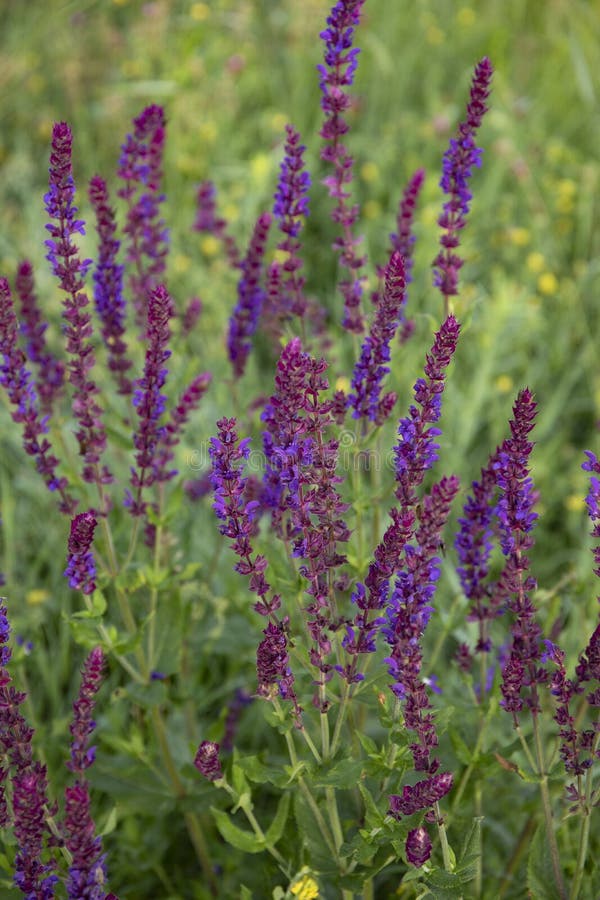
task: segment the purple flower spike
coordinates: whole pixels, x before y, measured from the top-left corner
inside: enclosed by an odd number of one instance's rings
[[[403,507],[412,507],[417,502],[416,487],[422,483],[426,472],[432,467],[437,458],[438,444],[433,440],[441,432],[434,426],[441,416],[441,401],[445,380],[445,371],[456,349],[460,327],[454,316],[449,315],[436,335],[430,352],[427,356],[424,371],[426,377],[418,379],[414,386],[416,406],[411,405],[408,417],[400,419],[398,431],[399,439],[395,449],[397,489],[396,496]]]
[[[410,831],[406,839],[405,848],[407,861],[417,868],[421,867],[427,862],[431,855],[432,849],[432,842],[426,829],[422,826]]]
[[[194,761],[194,765],[202,775],[212,782],[223,778],[223,773],[219,756],[220,744],[210,741],[203,741],[199,746]]]
[[[344,310],[343,327],[353,333],[363,333],[364,327],[361,306],[363,278],[356,276],[356,272],[364,265],[365,259],[356,253],[356,246],[362,239],[353,236],[352,230],[358,218],[359,210],[358,205],[349,205],[350,193],[348,189],[353,177],[353,159],[342,140],[349,128],[343,114],[351,107],[351,98],[346,89],[352,85],[357,65],[358,48],[352,48],[354,28],[359,22],[364,0],[338,0],[327,19],[327,27],[319,34],[325,45],[324,65],[317,66],[320,76],[319,82],[322,93],[321,106],[325,114],[325,121],[319,134],[327,144],[321,152],[321,158],[333,166],[333,174],[322,180],[336,204],[331,215],[333,221],[339,224],[342,233],[332,246],[340,254],[340,263],[350,274],[338,284],[344,298]]]
[[[165,198],[161,191],[162,171],[162,162],[166,133],[166,121],[163,108],[157,105],[150,105],[133,121],[134,131],[128,135],[123,145],[117,173],[125,184],[117,193],[127,203],[127,221],[124,231],[128,238],[126,258],[134,270],[129,279],[130,289],[138,325],[144,325],[149,295],[156,287],[165,269],[168,250],[168,231],[161,215],[161,206]]]
[[[70,534],[68,542],[68,564],[64,574],[69,580],[70,587],[76,590],[80,590],[86,595],[93,593],[96,587],[95,581],[96,573],[96,568],[93,554],[91,550],[97,520],[93,512],[90,511],[76,515],[72,520]]]
[[[96,696],[103,680],[104,660],[103,650],[99,647],[95,647],[89,654],[84,664],[78,698],[73,705],[74,717],[70,729],[72,737],[71,750],[71,758],[66,766],[80,777],[93,762],[95,757],[95,747],[88,748],[89,737],[95,727],[92,717]]]
[[[25,367],[25,354],[17,347],[17,337],[18,327],[9,285],[5,278],[0,278],[0,351],[4,360],[0,368],[0,382],[6,390],[10,403],[16,408],[11,414],[12,420],[23,425],[23,445],[26,453],[34,458],[37,470],[41,475],[50,491],[57,492],[60,497],[59,508],[62,513],[72,516],[78,503],[69,494],[67,478],[58,476],[56,471],[59,461],[53,454],[50,442],[45,436],[48,431],[46,418],[41,418],[38,411],[37,398],[30,374]]]
[[[480,166],[482,150],[475,145],[475,135],[487,110],[486,101],[489,95],[493,68],[489,59],[485,56],[475,67],[465,121],[459,125],[457,138],[451,140],[443,161],[443,173],[440,185],[449,199],[445,204],[438,223],[443,232],[440,241],[441,249],[434,261],[434,285],[440,289],[447,309],[449,297],[458,294],[458,273],[464,262],[456,252],[460,242],[460,232],[465,226],[472,196],[467,184],[474,166]]]
[[[133,517],[144,516],[148,504],[143,497],[144,490],[157,482],[160,446],[165,434],[165,426],[159,424],[165,409],[166,397],[162,392],[168,373],[165,363],[171,355],[168,345],[171,336],[170,323],[174,310],[172,299],[164,286],[160,285],[151,292],[148,302],[146,334],[148,343],[143,377],[135,382],[133,400],[139,423],[133,441],[136,452],[136,467],[131,470],[132,492],[127,491],[125,504]]]
[[[418,169],[412,176],[406,187],[399,205],[397,217],[397,232],[390,234],[392,250],[400,253],[404,260],[406,285],[412,281],[413,255],[413,250],[416,239],[413,233],[413,223],[415,210],[418,198],[425,179],[425,173],[424,169]]]
[[[360,357],[355,367],[352,379],[353,392],[348,399],[355,419],[366,418],[380,426],[391,412],[391,407],[385,398],[380,397],[382,380],[389,372],[390,344],[400,321],[402,309],[405,301],[405,272],[404,261],[400,253],[394,251],[385,270],[385,285],[383,294],[377,306],[374,320],[369,333],[362,345]]]
[[[243,375],[252,344],[252,339],[257,328],[264,298],[264,291],[261,285],[263,262],[269,230],[272,222],[270,213],[263,213],[257,220],[247,253],[241,265],[242,275],[238,284],[238,302],[230,319],[228,339],[228,351],[235,378],[239,378]]]
[[[106,447],[106,434],[102,419],[103,411],[95,399],[99,391],[91,376],[95,360],[91,342],[92,330],[91,319],[87,309],[89,301],[84,289],[84,278],[92,260],[81,260],[72,236],[85,233],[84,222],[75,218],[77,210],[74,205],[75,189],[72,174],[72,135],[67,123],[57,123],[53,129],[49,176],[50,191],[45,196],[46,209],[52,221],[46,227],[52,237],[45,242],[48,249],[47,258],[51,263],[65,295],[63,316],[66,322],[65,331],[67,350],[71,357],[68,364],[69,380],[74,390],[72,408],[79,425],[76,435],[84,465],[82,474],[84,481],[96,484],[103,499],[103,514],[108,510],[108,502],[104,495],[103,486],[112,481],[113,477],[106,466],[100,467],[101,457]]]
[[[212,377],[210,373],[203,373],[195,378],[181,396],[175,408],[171,410],[169,419],[161,433],[159,441],[159,446],[156,458],[156,481],[168,481],[178,474],[178,469],[168,469],[169,463],[174,459],[174,449],[180,441],[182,431],[191,413],[196,410],[211,383]]]
[[[299,255],[301,245],[298,237],[308,214],[308,192],[311,182],[310,175],[304,168],[303,154],[306,148],[300,142],[300,133],[289,123],[286,128],[285,156],[282,165],[277,190],[274,196],[273,214],[278,221],[280,230],[286,237],[276,246],[287,255],[282,267],[285,277],[280,287],[280,310],[270,310],[270,316],[275,312],[280,320],[285,319],[290,314],[302,317],[306,311],[307,302],[303,292],[305,280],[299,273],[302,266],[302,261]]]
[[[117,254],[121,243],[115,239],[116,224],[114,211],[110,205],[106,182],[99,175],[90,179],[89,196],[96,215],[96,226],[99,239],[98,262],[94,277],[95,288],[94,295],[96,310],[102,324],[102,336],[109,355],[108,366],[116,377],[119,393],[126,395],[132,392],[132,384],[126,373],[131,366],[131,362],[127,357],[127,345],[124,337],[126,329],[125,315],[126,311],[122,290],[124,266],[117,263]]]
[[[21,307],[21,316],[20,331],[26,342],[26,352],[28,359],[38,368],[38,377],[36,381],[36,388],[42,413],[51,414],[54,398],[60,394],[65,378],[65,364],[56,358],[48,349],[45,338],[45,333],[48,326],[43,320],[34,289],[33,269],[31,263],[25,259],[18,267],[15,284]]]
[[[440,773],[417,783],[412,786],[405,785],[401,795],[393,795],[389,796],[390,806],[389,814],[398,820],[403,816],[409,816],[421,810],[428,809],[441,799],[452,789],[453,777],[451,773]]]
[[[535,715],[540,709],[536,686],[548,680],[545,671],[539,667],[541,629],[535,619],[536,609],[528,594],[536,588],[536,580],[528,573],[529,561],[527,554],[534,542],[530,532],[538,516],[532,509],[536,498],[529,470],[529,457],[533,448],[528,436],[534,426],[536,404],[530,391],[526,388],[519,393],[513,408],[513,418],[510,422],[511,438],[505,440],[499,449],[494,467],[501,495],[497,505],[497,511],[502,550],[507,559],[496,589],[507,601],[508,608],[513,613],[512,632],[512,646],[509,659],[503,670],[503,683],[501,688],[504,699],[500,704],[516,718],[525,703]],[[524,701],[523,690],[527,688],[530,689]]]
[[[197,194],[197,213],[195,222],[193,227],[195,231],[204,232],[211,234],[223,243],[227,259],[231,267],[235,269],[239,267],[241,261],[241,257],[234,238],[227,231],[228,224],[225,219],[216,215],[216,189],[213,183],[208,180],[200,184]]]

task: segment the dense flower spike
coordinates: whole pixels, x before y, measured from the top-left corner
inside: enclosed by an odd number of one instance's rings
[[[96,401],[98,389],[90,374],[95,362],[91,340],[92,332],[91,318],[87,310],[89,302],[84,289],[84,278],[92,260],[81,260],[73,238],[76,233],[85,234],[84,223],[76,219],[77,209],[74,205],[75,191],[72,173],[72,135],[67,123],[56,123],[53,129],[49,174],[49,190],[45,197],[46,208],[51,221],[46,227],[52,237],[45,242],[48,249],[47,258],[51,263],[65,295],[63,316],[66,322],[65,333],[70,360],[68,364],[69,380],[74,389],[72,408],[79,425],[76,435],[84,465],[82,474],[85,482],[97,484],[102,500],[103,512],[107,512],[108,502],[104,497],[103,486],[113,480],[107,466],[100,467],[101,457],[106,447],[106,434],[102,419],[103,411]]]
[[[406,545],[403,552],[403,559],[386,615],[387,623],[381,630],[391,649],[391,655],[385,660],[393,680],[391,690],[402,701],[405,727],[416,734],[416,741],[410,745],[416,771],[426,771],[433,774],[439,766],[439,761],[431,758],[430,753],[438,744],[433,717],[428,711],[430,704],[425,685],[421,677],[422,659],[421,639],[433,611],[432,601],[440,571],[440,560],[438,556],[442,532],[450,511],[451,504],[459,488],[459,480],[453,476],[434,484],[423,500],[419,514],[419,524],[414,536],[414,544]]]
[[[473,167],[481,164],[481,150],[475,145],[475,135],[487,110],[486,101],[489,95],[493,68],[489,59],[485,56],[476,66],[472,82],[466,118],[459,126],[457,138],[451,140],[443,161],[443,173],[440,185],[449,198],[438,221],[442,234],[440,240],[441,249],[434,261],[434,285],[440,289],[447,309],[449,297],[458,293],[458,273],[464,262],[456,252],[460,242],[460,232],[465,226],[472,196],[468,186]]]
[[[389,799],[390,803],[389,813],[396,819],[414,814],[416,812],[430,808],[451,790],[453,782],[453,777],[451,773],[441,773],[419,782],[412,786],[404,786],[401,795],[390,795]]]
[[[99,238],[98,261],[93,277],[95,285],[94,295],[95,307],[102,325],[101,333],[109,355],[108,362],[109,369],[115,374],[119,394],[131,394],[132,384],[126,373],[133,363],[127,358],[127,344],[124,337],[126,328],[125,316],[126,310],[122,291],[124,266],[117,263],[117,254],[121,243],[115,238],[116,226],[114,211],[110,205],[106,181],[99,176],[95,176],[90,180],[89,195],[96,217],[96,227]]]
[[[235,378],[239,378],[243,375],[252,345],[252,340],[258,324],[264,298],[264,291],[261,285],[263,262],[271,220],[270,213],[263,213],[257,220],[246,256],[241,264],[242,273],[238,285],[238,301],[230,320],[227,347]]]
[[[91,900],[104,900],[104,888],[106,880],[106,868],[101,839],[95,835],[95,824],[90,813],[89,787],[84,774],[95,759],[95,748],[89,746],[89,738],[95,727],[92,715],[96,696],[103,678],[104,656],[100,647],[96,647],[89,654],[84,665],[78,698],[73,705],[74,716],[70,729],[72,737],[70,759],[66,766],[77,776],[76,784],[65,789],[65,818],[64,829],[66,845],[72,855],[67,884],[68,897],[72,900],[87,898]]]
[[[212,782],[223,778],[223,773],[219,757],[220,744],[209,741],[203,741],[199,746],[194,761],[194,765],[202,775]]]
[[[68,542],[68,564],[64,574],[69,580],[70,587],[76,590],[81,590],[83,594],[92,594],[96,587],[95,581],[96,573],[95,559],[91,550],[97,520],[93,512],[89,511],[77,515],[72,519],[70,534]]]
[[[276,247],[286,255],[281,266],[285,276],[280,287],[280,299],[279,310],[270,309],[270,316],[274,312],[281,321],[291,314],[302,317],[306,311],[306,299],[304,295],[305,278],[299,274],[302,267],[302,261],[299,255],[301,245],[298,238],[308,213],[308,192],[311,182],[309,173],[305,170],[303,155],[306,149],[300,142],[300,133],[290,123],[286,127],[285,154],[274,199],[273,214],[278,222],[280,231],[284,234],[284,238]]]
[[[391,411],[390,404],[380,397],[382,380],[389,373],[390,345],[401,318],[401,313],[405,300],[405,270],[404,261],[400,253],[394,251],[385,270],[385,285],[383,293],[376,308],[375,317],[368,336],[364,339],[359,360],[356,364],[352,378],[353,391],[348,397],[354,419],[365,418],[380,426]]]
[[[57,492],[60,497],[59,506],[60,511],[68,515],[73,514],[77,504],[70,494],[68,482],[65,477],[59,477],[56,471],[59,461],[53,454],[50,442],[45,436],[48,431],[46,419],[40,417],[37,405],[37,397],[30,379],[30,374],[25,367],[25,354],[17,347],[17,322],[8,281],[4,278],[0,278],[0,350],[4,360],[0,368],[0,382],[6,390],[10,403],[16,408],[11,414],[12,419],[23,426],[23,445],[27,454],[34,457],[37,470],[41,475],[50,491]]]
[[[157,105],[150,105],[133,121],[134,131],[126,137],[119,162],[118,175],[125,184],[117,193],[127,203],[127,220],[124,231],[128,238],[126,261],[132,265],[133,272],[128,279],[138,325],[144,325],[146,318],[146,311],[149,294],[156,288],[165,269],[168,250],[168,231],[159,209],[165,198],[161,190],[163,153],[166,134],[166,121],[163,108]]]
[[[397,217],[397,231],[390,234],[392,250],[399,253],[403,257],[405,272],[405,281],[408,285],[412,281],[413,255],[413,250],[416,239],[413,233],[413,223],[415,210],[418,198],[425,179],[425,173],[424,169],[418,169],[411,177],[404,192],[399,205]]]
[[[263,633],[266,637],[259,645],[257,652],[258,695],[270,697],[272,686],[276,685],[281,696],[285,699],[293,688],[293,676],[289,667],[289,659],[287,651],[288,642],[285,630],[285,623],[281,622],[276,624],[269,622]]]
[[[178,474],[178,469],[167,469],[174,456],[174,449],[180,441],[182,431],[189,418],[190,414],[197,409],[212,380],[211,373],[202,373],[195,378],[183,393],[175,407],[171,410],[169,418],[160,434],[156,458],[156,481],[168,481]]]
[[[47,791],[46,767],[33,761],[31,743],[34,732],[27,724],[19,708],[26,698],[25,694],[16,690],[11,684],[11,678],[6,668],[11,658],[11,651],[8,645],[10,630],[5,603],[0,603],[0,749],[12,772],[12,815],[17,848],[14,864],[15,873],[14,878],[15,883],[25,896],[49,900],[54,897],[54,886],[58,879],[53,873],[55,867],[53,862],[43,862],[44,841],[49,835],[46,823]],[[9,772],[4,768],[0,782],[2,792],[0,805],[1,825],[7,825],[10,818],[4,793],[4,783]]]
[[[426,829],[422,826],[410,831],[406,838],[405,849],[408,862],[418,868],[422,867],[425,863],[430,858],[432,850],[432,842]]]
[[[223,243],[227,258],[232,268],[237,268],[242,260],[234,238],[227,233],[227,222],[224,218],[216,216],[216,189],[213,183],[208,180],[200,184],[197,194],[197,213],[194,225],[194,231],[209,233]]]
[[[144,375],[134,383],[133,401],[138,418],[138,427],[133,440],[136,451],[136,467],[131,470],[132,491],[127,491],[125,504],[134,518],[145,515],[147,504],[142,492],[157,481],[160,445],[165,433],[165,427],[160,421],[165,409],[166,397],[162,392],[168,373],[165,363],[171,355],[168,345],[171,336],[170,323],[174,310],[172,299],[164,286],[160,285],[151,292],[148,302],[146,331],[147,345]]]
[[[352,333],[362,333],[364,329],[361,307],[363,279],[356,273],[364,264],[364,257],[357,255],[356,246],[362,240],[353,236],[353,227],[358,219],[359,209],[357,204],[349,205],[350,193],[348,189],[353,177],[353,159],[342,138],[348,131],[348,124],[344,118],[344,113],[351,105],[351,98],[346,89],[352,85],[357,65],[358,48],[352,48],[354,28],[359,22],[364,0],[338,0],[327,19],[327,27],[319,34],[325,45],[324,65],[317,66],[320,76],[319,82],[322,93],[321,106],[325,114],[325,121],[319,134],[326,144],[321,153],[321,158],[333,166],[333,173],[322,180],[336,204],[331,217],[340,227],[342,233],[332,245],[339,254],[341,266],[348,271],[348,277],[342,280],[339,286],[344,298],[344,311],[343,326]]]
[[[460,327],[454,316],[449,315],[437,333],[424,367],[425,378],[419,378],[414,386],[415,400],[419,407],[411,405],[408,416],[400,420],[398,431],[399,440],[395,448],[396,474],[396,496],[403,507],[413,507],[418,500],[414,489],[421,484],[427,472],[437,459],[438,444],[433,440],[441,432],[434,426],[441,416],[441,400],[445,379],[445,371],[456,349]]]
[[[529,560],[526,554],[533,545],[531,531],[538,515],[533,511],[535,495],[529,469],[529,457],[534,446],[527,438],[534,425],[536,404],[530,391],[526,388],[519,393],[513,408],[513,418],[510,422],[511,437],[502,444],[495,463],[496,480],[501,492],[497,507],[498,522],[502,549],[507,561],[496,588],[507,598],[508,606],[513,614],[511,654],[503,672],[502,694],[504,698],[501,705],[515,716],[524,707],[523,688],[530,688],[525,701],[533,713],[540,712],[536,686],[546,680],[546,673],[539,666],[540,655],[540,628],[535,619],[536,609],[528,594],[537,586],[534,578],[528,574]]]
[[[48,349],[45,338],[45,333],[48,326],[43,320],[34,288],[33,268],[30,262],[26,259],[18,267],[15,282],[16,291],[20,301],[21,314],[20,331],[26,342],[26,354],[31,363],[36,366],[38,373],[35,386],[40,403],[41,413],[51,414],[54,398],[60,394],[65,378],[65,364],[56,358]]]

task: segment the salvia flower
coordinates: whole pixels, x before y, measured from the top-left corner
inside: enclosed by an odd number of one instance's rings
[[[158,450],[156,457],[156,481],[163,481],[169,480],[178,474],[178,470],[167,468],[174,457],[174,449],[180,441],[182,431],[189,418],[190,414],[196,410],[203,396],[206,392],[211,382],[212,377],[210,373],[202,373],[192,380],[172,410],[163,430],[160,435]]]
[[[364,258],[357,254],[356,247],[361,239],[354,236],[352,230],[358,218],[359,210],[358,205],[349,203],[351,195],[348,189],[353,177],[353,158],[342,140],[349,127],[344,115],[351,105],[351,98],[347,90],[352,84],[357,65],[358,48],[352,47],[355,26],[359,24],[364,0],[338,0],[327,19],[327,27],[319,34],[325,45],[324,64],[317,67],[320,75],[319,83],[322,94],[321,106],[326,118],[319,134],[326,144],[321,153],[322,159],[333,166],[333,173],[322,180],[335,202],[331,218],[340,226],[341,234],[332,246],[339,253],[341,266],[348,271],[348,277],[342,280],[339,286],[344,298],[344,310],[343,327],[354,333],[361,333],[364,329],[361,307],[363,279],[356,273],[364,264]]]
[[[227,232],[228,224],[226,220],[216,214],[216,187],[211,181],[205,181],[200,184],[197,194],[197,212],[194,224],[194,230],[202,233],[205,232],[212,235],[223,244],[227,258],[231,267],[235,269],[239,267],[241,260],[241,256],[234,238]]]
[[[170,324],[174,311],[172,299],[164,286],[160,285],[150,293],[147,308],[147,348],[143,377],[134,383],[133,403],[138,417],[138,427],[133,440],[136,453],[136,467],[131,469],[131,481],[132,491],[127,491],[125,503],[132,516],[139,517],[145,515],[147,504],[142,492],[157,481],[160,445],[164,435],[164,426],[161,421],[166,405],[166,395],[162,393],[168,373],[165,364],[172,354],[168,347],[171,335]]]
[[[57,475],[59,460],[53,455],[50,441],[45,436],[48,431],[46,418],[41,418],[38,410],[36,393],[32,383],[30,374],[25,365],[25,355],[17,345],[18,326],[9,285],[5,278],[0,278],[0,351],[3,357],[3,362],[0,366],[0,382],[6,390],[10,402],[15,409],[11,414],[12,419],[23,426],[23,445],[26,453],[34,458],[37,470],[43,478],[49,490],[58,494],[60,498],[59,505],[60,511],[68,515],[73,514],[77,504],[70,494],[67,478]]]
[[[411,786],[404,786],[401,795],[389,795],[390,805],[389,814],[398,820],[403,816],[409,816],[421,810],[429,809],[452,789],[453,777],[451,773],[441,773],[432,776]]]
[[[223,778],[223,773],[219,756],[220,747],[219,744],[211,741],[203,741],[199,746],[194,761],[194,765],[202,775],[212,782]]]
[[[106,512],[107,502],[104,498],[103,486],[113,480],[107,466],[100,466],[101,457],[106,447],[106,434],[102,419],[103,410],[95,400],[99,392],[91,374],[95,361],[91,340],[92,330],[91,318],[88,311],[89,301],[84,289],[84,279],[92,260],[81,260],[73,236],[85,233],[83,221],[76,219],[77,210],[74,205],[75,191],[72,173],[72,137],[70,127],[65,123],[56,123],[53,129],[49,174],[49,190],[45,197],[46,208],[51,221],[46,227],[52,237],[45,242],[48,249],[47,259],[52,263],[53,269],[65,294],[63,316],[66,323],[65,330],[67,351],[70,355],[68,366],[69,380],[74,390],[72,404],[73,413],[79,425],[76,435],[84,465],[82,475],[85,482],[97,484]]]
[[[534,714],[540,711],[536,685],[546,680],[545,672],[539,665],[541,653],[540,642],[540,628],[535,618],[536,609],[529,596],[536,586],[535,580],[529,573],[529,560],[526,554],[533,545],[531,531],[537,518],[533,506],[536,498],[529,468],[529,458],[534,445],[527,439],[534,425],[537,405],[530,391],[526,388],[519,393],[513,408],[513,418],[510,422],[511,437],[503,442],[494,465],[500,497],[496,508],[502,548],[506,561],[497,588],[507,599],[508,606],[513,615],[511,653],[503,673],[501,705],[515,717],[525,703]],[[523,690],[530,688],[524,701]]]
[[[425,179],[425,173],[424,169],[418,169],[411,177],[404,191],[398,208],[397,219],[397,230],[389,235],[393,252],[398,252],[404,259],[405,281],[408,285],[412,281],[413,257],[413,250],[416,239],[413,230],[414,217],[417,201]]]
[[[119,393],[126,395],[131,393],[132,388],[131,381],[126,374],[132,364],[127,355],[127,344],[125,340],[126,322],[126,309],[123,294],[123,279],[124,265],[117,263],[117,254],[121,243],[115,238],[116,226],[114,211],[110,205],[106,181],[98,175],[90,179],[89,196],[96,215],[96,227],[99,238],[98,261],[93,277],[95,286],[94,292],[95,308],[102,325],[101,333],[109,355],[108,366],[116,378]]]
[[[257,328],[264,298],[264,290],[261,284],[263,261],[271,220],[271,213],[263,213],[257,220],[246,256],[241,264],[242,273],[238,285],[238,301],[230,320],[227,344],[229,356],[235,377],[239,378],[243,375],[252,345],[252,339]]]
[[[258,694],[267,697],[271,697],[271,686],[276,685],[279,693],[285,700],[293,689],[293,676],[289,667],[289,659],[287,650],[288,642],[284,622],[273,623],[269,622],[263,633],[266,637],[259,645],[257,651]]]
[[[432,850],[432,842],[426,829],[422,826],[410,831],[406,838],[405,849],[408,862],[420,869],[430,857]]]
[[[81,776],[93,762],[95,757],[95,748],[88,746],[90,733],[96,728],[92,715],[96,700],[96,696],[103,680],[104,660],[103,650],[99,647],[95,647],[89,654],[84,665],[78,698],[73,705],[74,715],[70,729],[72,737],[71,750],[71,758],[67,765],[70,770]]]
[[[163,107],[151,104],[133,122],[133,132],[126,137],[119,162],[118,174],[124,183],[118,193],[127,203],[127,220],[124,231],[127,236],[126,261],[131,264],[132,271],[129,277],[129,286],[138,324],[143,325],[146,319],[146,309],[150,292],[156,288],[165,269],[168,250],[168,231],[161,215],[161,206],[165,198],[161,191],[163,154],[166,135],[166,121]]]
[[[274,198],[273,213],[285,238],[276,245],[285,256],[282,266],[285,276],[281,285],[281,306],[278,317],[283,318],[290,314],[302,317],[306,310],[306,300],[303,293],[305,279],[300,273],[302,262],[299,253],[301,245],[298,237],[308,214],[308,192],[311,182],[309,173],[305,170],[303,156],[306,149],[300,142],[300,133],[290,124],[286,124],[285,156],[282,164],[276,192]]]
[[[476,146],[475,137],[483,116],[487,110],[486,101],[489,95],[493,68],[489,59],[485,56],[477,65],[473,76],[466,118],[459,126],[457,137],[451,140],[443,161],[443,173],[440,185],[449,198],[438,221],[442,234],[440,240],[441,249],[434,261],[434,285],[439,288],[447,308],[448,298],[457,294],[458,276],[463,261],[456,252],[460,242],[460,232],[465,226],[472,196],[468,184],[474,166],[480,166],[482,151]]]
[[[83,594],[91,594],[95,589],[96,566],[91,547],[97,522],[94,512],[89,511],[77,515],[72,519],[68,547],[68,564],[64,574],[69,580],[70,587],[76,590],[81,590]]]
[[[42,413],[51,414],[54,398],[60,394],[65,378],[65,365],[50,352],[44,336],[48,326],[43,320],[34,288],[33,268],[29,260],[24,260],[18,267],[15,282],[16,291],[20,301],[21,316],[20,331],[25,341],[25,347],[28,360],[37,367],[36,389]]]
[[[368,335],[363,342],[360,357],[355,367],[352,378],[352,391],[348,398],[354,419],[366,418],[379,426],[392,411],[380,395],[383,378],[389,373],[390,345],[401,318],[401,313],[405,300],[405,272],[404,261],[400,253],[394,251],[385,270],[385,284],[383,294],[376,308],[375,317]]]

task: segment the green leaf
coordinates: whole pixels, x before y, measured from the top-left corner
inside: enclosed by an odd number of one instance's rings
[[[253,895],[249,888],[244,885],[240,885],[240,895],[239,900],[252,900]]]
[[[105,820],[104,825],[100,828],[100,833],[103,837],[113,832],[117,825],[118,821],[118,816],[117,807],[116,805],[111,808],[108,815]]]
[[[273,847],[280,840],[288,817],[291,798],[290,793],[286,792],[281,797],[278,805],[277,812],[265,835],[266,843],[269,847]]]
[[[537,829],[530,846],[527,869],[527,886],[532,896],[539,900],[557,900],[560,896],[555,884],[555,880],[550,851],[547,840],[545,827],[540,824]]]
[[[232,846],[246,853],[253,854],[262,852],[265,848],[265,842],[261,841],[254,834],[240,828],[233,823],[227,813],[214,807],[210,807],[211,811],[215,820],[216,826],[224,840]]]
[[[367,829],[378,828],[382,826],[385,820],[385,815],[380,812],[372,796],[364,782],[358,782],[358,788],[363,800],[365,808],[365,825]]]
[[[375,756],[379,754],[378,748],[375,742],[372,738],[365,734],[358,731],[357,736],[360,742],[362,747],[367,754]]]
[[[364,767],[364,763],[360,760],[344,759],[334,765],[327,771],[316,771],[314,778],[314,785],[320,787],[332,786],[341,789],[350,789],[356,787],[361,777]]]
[[[90,608],[73,613],[71,618],[86,619],[99,618],[103,616],[107,607],[107,602],[101,590],[96,589],[92,595]]]
[[[271,783],[271,773],[268,767],[256,756],[249,756],[235,760],[237,765],[251,782],[262,783]]]
[[[469,831],[465,837],[459,860],[461,864],[469,864],[474,860],[478,859],[481,854],[481,825],[484,817],[474,817]]]

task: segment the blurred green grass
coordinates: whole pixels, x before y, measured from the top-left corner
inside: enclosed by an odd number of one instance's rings
[[[410,289],[408,313],[417,323],[414,341],[394,354],[392,385],[400,394],[398,413],[403,414],[442,308],[431,283],[430,262],[436,252],[440,162],[448,140],[463,113],[472,67],[486,53],[496,66],[490,111],[482,127],[483,167],[475,173],[473,209],[464,237],[465,265],[455,311],[465,325],[445,398],[440,470],[458,472],[466,489],[506,430],[515,393],[527,383],[541,404],[533,466],[541,514],[532,561],[540,584],[550,592],[559,583],[563,614],[571,608],[591,622],[596,609],[584,503],[587,479],[580,469],[583,447],[597,448],[600,411],[599,321],[600,257],[599,199],[600,75],[595,61],[600,40],[600,3],[581,0],[482,0],[478,2],[368,0],[356,43],[361,47],[349,141],[356,163],[355,191],[362,207],[365,238],[372,266],[384,260],[397,202],[407,179],[417,166],[425,166],[427,179],[418,214],[415,280]],[[85,185],[99,171],[114,185],[119,146],[134,116],[149,102],[165,104],[169,123],[165,168],[166,215],[173,236],[167,283],[180,304],[197,292],[206,304],[195,334],[176,338],[171,397],[199,370],[212,369],[216,381],[185,439],[179,461],[186,478],[186,454],[205,446],[218,416],[231,413],[223,335],[235,298],[235,280],[205,238],[191,232],[196,183],[210,176],[218,186],[221,206],[241,244],[246,241],[257,213],[270,206],[281,156],[283,127],[290,120],[301,130],[314,176],[305,252],[308,286],[340,320],[327,200],[318,184],[320,111],[317,73],[322,48],[317,38],[331,4],[322,0],[213,0],[209,2],[0,2],[2,15],[0,89],[0,272],[12,278],[19,260],[29,255],[37,271],[39,295],[53,325],[51,340],[59,346],[60,297],[44,261],[44,195],[52,122],[65,119],[73,127],[75,175],[81,216],[91,221]],[[66,529],[20,448],[20,436],[2,409],[2,562],[17,609],[15,626],[35,635],[51,656],[38,655],[40,729],[67,731],[64,697],[74,695],[72,649],[59,615],[69,604],[58,560],[65,556]],[[226,668],[226,602],[245,608],[245,588],[230,571],[228,563],[210,575],[214,643]],[[210,560],[218,541],[207,507],[182,509],[178,548],[183,560]],[[269,391],[273,371],[262,359],[249,367],[247,396]],[[336,345],[331,356],[333,377],[348,375],[353,356]],[[239,632],[247,658],[252,658],[253,640]],[[550,620],[558,611],[552,602],[542,612]],[[93,227],[83,249],[93,255]]]

